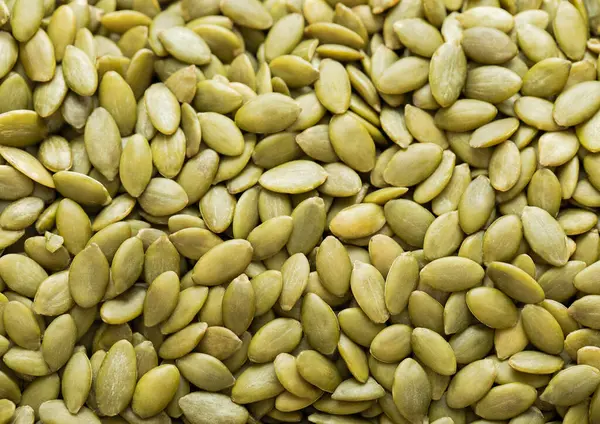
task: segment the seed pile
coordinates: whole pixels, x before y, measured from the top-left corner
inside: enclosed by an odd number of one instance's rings
[[[597,209],[600,205],[600,38],[600,4],[595,0],[327,0],[75,0],[64,4],[51,0],[0,0],[0,424],[228,424],[297,422],[323,424],[575,424],[600,424],[600,245]]]

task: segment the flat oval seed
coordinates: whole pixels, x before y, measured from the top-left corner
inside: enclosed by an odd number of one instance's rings
[[[443,107],[449,107],[458,99],[461,91],[465,84],[467,76],[467,61],[462,47],[457,43],[445,43],[436,49],[431,58],[429,70],[429,82],[432,94],[436,101]],[[446,72],[447,69],[453,69],[453,72]]]
[[[199,113],[198,116],[202,130],[202,139],[206,144],[217,152],[229,156],[236,156],[241,154],[244,149],[244,139],[240,130],[231,119],[223,115],[211,112]]]
[[[229,227],[233,220],[235,204],[235,199],[226,189],[223,185],[218,185],[211,188],[202,198],[200,202],[200,211],[208,228],[215,233],[221,233]],[[215,211],[219,211],[218,215]]]
[[[174,57],[183,62],[198,65],[203,65],[209,63],[211,59],[210,55],[211,51],[206,41],[195,32],[188,28],[176,26],[164,30],[158,33],[158,37],[164,48]]]
[[[245,332],[250,325],[255,314],[255,296],[253,287],[246,275],[243,274],[232,281],[228,286],[224,294],[222,307],[223,309],[223,322],[226,327],[230,329],[239,336]]]
[[[452,375],[456,373],[456,360],[451,347],[439,334],[431,330],[424,328],[417,328],[412,332],[411,339],[411,345],[416,357],[424,364],[439,374],[444,375]]]
[[[399,364],[395,372],[392,394],[395,405],[404,417],[408,417],[412,421],[417,421],[422,419],[427,413],[431,399],[431,386],[428,380],[427,375],[423,368],[414,359],[408,358]]]
[[[529,408],[533,403],[536,398],[536,392],[534,388],[525,384],[519,383],[510,383],[492,388],[475,406],[475,410],[478,415],[486,419],[508,419],[517,416]]]
[[[504,10],[496,7],[482,6],[479,8],[475,8],[469,9],[457,17],[463,28],[467,29],[469,28],[481,26],[495,28],[507,33],[510,32],[514,25],[513,15]]]
[[[429,60],[413,56],[400,59],[384,71],[382,75],[376,79],[377,88],[382,92],[386,94],[401,94],[421,88],[427,82],[429,75]]]
[[[92,165],[108,179],[112,181],[117,175],[119,168],[119,163],[122,149],[119,128],[112,116],[106,109],[101,107],[94,110],[86,122],[84,138],[87,153]]]
[[[371,136],[363,124],[347,113],[332,117],[329,127],[329,138],[334,151],[343,162],[358,172],[367,172],[373,169],[375,165],[375,145]],[[355,141],[352,143],[347,143],[348,138]]]
[[[406,325],[400,324],[396,324],[388,327],[378,333],[373,339],[370,345],[370,352],[373,357],[382,362],[389,363],[397,363],[411,354],[411,339],[412,329]]]
[[[267,93],[256,97],[245,104],[236,112],[235,119],[236,124],[243,130],[256,133],[274,133],[283,130],[295,122],[300,113],[300,108],[294,100],[287,96],[277,93]]]
[[[290,236],[286,245],[289,254],[301,253],[308,255],[317,245],[322,237],[326,222],[325,202],[320,197],[312,197],[303,201],[297,206],[292,213],[293,227]]]
[[[212,391],[219,391],[232,386],[235,380],[233,376],[221,361],[209,355],[202,353],[191,353],[176,360],[177,367],[183,376],[191,383],[203,390]]]
[[[496,104],[507,100],[519,91],[522,85],[522,79],[518,74],[509,69],[498,66],[482,66],[468,71],[464,92],[466,97]]]
[[[101,365],[95,380],[94,389],[99,410],[104,414],[111,416],[117,415],[125,409],[131,400],[133,396],[136,384],[136,358],[133,346],[127,340],[122,340],[115,343],[110,349]]]
[[[563,165],[573,158],[577,152],[579,145],[577,136],[571,131],[559,131],[561,132],[545,133],[539,138],[538,145],[539,163],[543,166],[550,166],[550,167]]]
[[[49,424],[56,424],[60,423],[69,424],[83,423],[88,424],[97,424],[101,422],[93,411],[86,407],[82,407],[76,414],[72,414],[67,408],[65,404],[62,400],[49,400],[42,403],[39,408],[39,415],[42,422],[46,422]]]
[[[319,71],[313,67],[311,63],[297,56],[291,55],[283,55],[273,60],[269,65],[272,75],[283,79],[289,87],[294,88],[305,87],[315,82],[319,77]]]
[[[577,322],[590,328],[597,329],[598,325],[594,316],[594,311],[600,299],[597,295],[586,295],[572,303],[568,310],[570,316],[577,321]]]
[[[513,327],[517,323],[518,317],[518,312],[511,299],[499,290],[487,287],[479,287],[469,290],[466,295],[466,301],[470,311],[479,321],[492,328],[497,328],[501,329]]]
[[[176,97],[164,84],[158,83],[149,87],[144,96],[144,99],[149,118],[155,128],[162,133],[168,135],[175,133],[179,126],[181,118],[181,110]]]
[[[474,130],[485,124],[489,123],[497,114],[497,109],[492,104],[478,100],[472,99],[459,99],[450,106],[437,111],[435,117],[435,123],[439,128],[444,130],[461,132]]]
[[[57,191],[61,193],[64,197],[71,199],[84,206],[104,206],[110,203],[112,199],[107,190],[100,182],[89,176],[75,172],[69,171],[59,171],[53,175],[53,181],[56,187]]]
[[[268,364],[253,365],[245,369],[239,376],[232,389],[231,399],[238,404],[243,404],[261,401],[278,395],[285,390],[277,379],[273,363],[266,363]]]
[[[206,301],[208,294],[208,289],[205,287],[193,286],[181,291],[176,307],[170,317],[162,323],[160,329],[162,334],[169,334],[180,330],[190,323],[194,317],[202,307]]]
[[[56,316],[66,312],[75,305],[69,291],[68,278],[68,274],[66,271],[57,273],[46,279],[40,285],[36,293],[32,307],[34,312],[41,315]]]
[[[420,272],[420,281],[425,284],[439,290],[450,292],[459,291],[471,288],[479,284],[483,279],[484,275],[484,271],[482,267],[471,259],[460,257],[446,257],[444,258],[436,259],[425,266]]]
[[[134,26],[143,25],[150,25],[151,19],[142,13],[132,10],[121,10],[107,13],[101,18],[101,22],[104,27],[110,31],[113,31],[119,33],[123,33]]]
[[[545,59],[558,56],[556,43],[550,34],[543,29],[527,23],[517,27],[517,37],[519,46],[527,58],[534,62],[538,62]]]
[[[305,30],[305,34],[310,38],[318,38],[321,44],[340,44],[357,49],[363,48],[364,40],[355,32],[344,26],[335,23],[323,22],[319,22],[309,25]]]
[[[65,314],[56,318],[49,324],[44,333],[44,339],[41,346],[41,350],[45,360],[51,370],[57,370],[61,368],[67,363],[73,352],[77,337],[77,330],[76,323],[70,314]]]
[[[143,313],[144,301],[146,295],[146,291],[139,287],[134,287],[115,298],[103,303],[100,309],[100,315],[103,321],[109,324],[114,325],[124,324],[136,318]]]
[[[326,171],[319,165],[313,162],[302,160],[296,160],[273,168],[261,175],[259,182],[262,186],[272,191],[283,193],[295,194],[308,192],[318,187],[326,181],[327,175]]]
[[[109,282],[109,263],[97,244],[94,243],[88,246],[75,256],[72,263],[69,274],[69,283],[70,291],[74,301],[81,307],[88,308],[97,304],[102,300]]]
[[[594,392],[600,382],[600,371],[593,367],[588,365],[577,365],[568,368],[557,373],[548,384],[544,392],[540,395],[540,399],[551,404],[559,406],[569,406],[574,405],[582,401]]]
[[[299,353],[296,359],[297,370],[306,381],[322,390],[330,393],[334,392],[338,385],[342,382],[342,378],[333,362],[314,350],[306,350]]]
[[[587,33],[585,30],[585,25],[584,20],[580,13],[575,6],[570,3],[566,4],[559,2],[556,12],[556,17],[553,22],[553,32],[559,47],[570,60],[581,60],[586,50]]]
[[[518,51],[517,47],[510,37],[498,29],[481,26],[477,27],[469,28],[463,31],[462,46],[466,55],[471,59],[479,63],[490,65],[496,65],[504,63],[516,56]]]
[[[304,18],[301,14],[295,13],[290,13],[274,23],[267,36],[265,43],[265,58],[269,61],[281,55],[290,53],[298,44],[302,39],[304,31]]]
[[[305,295],[302,307],[302,327],[311,346],[323,354],[327,355],[335,352],[338,342],[340,331],[336,316],[330,306],[316,294],[309,293]]]
[[[136,102],[134,94],[130,86],[121,75],[113,71],[109,71],[103,76],[99,86],[99,94],[100,106],[106,109],[113,117],[119,129],[121,136],[125,136],[131,134],[134,129],[136,121]],[[118,97],[114,93],[119,93]]]
[[[522,219],[525,237],[527,241],[533,250],[552,265],[561,266],[567,262],[569,254],[568,254],[564,232],[557,221],[543,209],[535,207],[527,207],[523,209]]]
[[[0,213],[0,225],[3,229],[16,231],[24,229],[33,224],[44,209],[44,204],[41,199],[33,197],[26,197],[11,204]]]
[[[282,263],[281,270],[283,283],[282,292],[279,300],[279,304],[282,310],[287,311],[292,310],[299,300],[307,285],[310,272],[310,266],[308,260],[303,253],[298,253],[291,256]]]
[[[33,81],[44,82],[50,81],[54,75],[56,67],[54,49],[52,42],[44,30],[40,27],[32,38],[20,45],[19,54],[23,67],[27,76]],[[86,75],[86,78],[93,79],[92,75]],[[95,71],[92,67],[91,72]]]
[[[148,184],[145,190],[139,198],[140,206],[147,212],[156,216],[163,216],[172,214],[177,212],[184,208],[188,203],[188,199],[186,194],[182,187],[174,181],[163,178],[152,178]]]
[[[522,351],[510,356],[509,363],[511,367],[518,371],[535,374],[551,374],[561,370],[564,364],[562,358],[535,351]]]
[[[340,241],[332,236],[328,236],[323,241],[318,248],[316,259],[316,268],[320,279],[324,287],[333,294],[337,296],[342,296],[349,290],[352,269],[352,265],[346,249]]]
[[[140,418],[147,418],[156,415],[166,407],[176,391],[179,384],[180,374],[178,369],[174,365],[166,364],[157,367],[142,376],[138,382],[135,389],[132,401],[132,409]],[[155,395],[159,392],[159,396]]]
[[[6,313],[6,317],[4,321],[4,328],[6,333],[15,344],[26,349],[36,350],[40,347],[41,335],[39,326],[31,309],[20,302],[13,301],[7,303],[3,309]]]
[[[411,255],[401,255],[395,259],[390,268],[385,283],[385,301],[387,308],[392,315],[400,314],[406,307],[409,300],[410,294],[417,286],[419,275],[419,268],[418,263],[415,257]]]
[[[508,139],[516,132],[519,127],[519,121],[515,118],[506,118],[491,122],[480,127],[474,131],[469,142],[470,146],[475,148],[490,147],[499,144]]]
[[[54,188],[55,184],[50,174],[38,160],[32,155],[23,150],[13,147],[8,147],[4,146],[0,148],[0,155],[11,165],[16,169],[34,181],[47,187]]]
[[[61,389],[66,407],[72,414],[77,413],[83,406],[89,394],[92,384],[92,368],[89,360],[84,352],[75,352],[68,361],[64,369],[61,384]]]
[[[19,294],[32,298],[34,297],[40,285],[48,276],[44,269],[34,261],[28,257],[22,255],[12,254],[5,254],[0,259],[0,275],[8,287]]]
[[[221,394],[205,392],[193,392],[180,398],[179,404],[186,418],[193,422],[218,422],[218,420],[225,420],[233,424],[244,424],[248,419],[248,411],[242,406],[235,404],[228,396]]]
[[[514,105],[514,111],[517,117],[527,124],[537,129],[547,131],[559,131],[561,128],[555,121],[552,115],[553,104],[546,100],[535,97],[523,96],[516,101]]]
[[[412,18],[414,19],[402,19],[393,24],[394,31],[403,45],[420,56],[431,57],[437,49],[443,42],[442,37],[437,28],[422,19]]]
[[[492,280],[497,288],[501,290],[509,296],[518,301],[526,303],[537,303],[542,301],[545,296],[542,288],[531,276],[521,269],[513,265],[500,262],[493,262],[488,265],[487,274]]]
[[[374,204],[357,204],[344,209],[337,214],[330,223],[330,230],[336,236],[342,238],[350,239],[363,237],[371,235],[378,231],[385,223],[385,218],[381,207]]]
[[[385,283],[382,276],[376,268],[371,265],[356,261],[354,265],[351,278],[351,290],[361,308],[370,319],[376,323],[384,323],[389,317],[389,313],[385,306],[385,300],[384,291]]]
[[[484,234],[483,243],[483,262],[489,265],[492,261],[507,261],[513,259],[517,253],[520,245],[523,239],[523,231],[521,222],[518,216],[514,215],[506,215],[499,218],[490,225]]]
[[[163,342],[158,352],[159,356],[164,359],[177,359],[186,355],[196,348],[206,333],[208,327],[206,323],[200,322],[199,323],[191,324],[170,336]]]
[[[384,207],[384,213],[386,220],[396,235],[409,244],[413,246],[422,247],[424,242],[424,238],[427,230],[435,218],[429,211],[422,206],[412,201],[404,199],[396,199],[388,202]]]
[[[463,194],[458,205],[459,221],[461,227],[466,234],[471,234],[481,229],[486,223],[493,210],[495,201],[494,190],[490,183],[489,179],[483,176],[479,176],[470,183]]]
[[[438,166],[442,160],[442,148],[432,143],[424,143],[410,145],[406,150],[401,150],[393,156],[386,167],[383,175],[386,182],[395,186],[401,186],[408,187],[420,183],[432,174]]]
[[[247,238],[252,245],[254,252],[254,260],[262,260],[274,255],[284,247],[288,241],[293,229],[293,221],[291,217],[283,215],[268,220],[258,226],[251,231]]]
[[[564,337],[561,327],[551,314],[542,307],[535,305],[526,305],[522,311],[522,316],[524,328],[528,338],[532,344],[542,351],[549,354],[557,354],[561,352],[564,345],[563,341]]]
[[[343,66],[337,61],[330,59],[324,59],[319,66],[319,78],[315,85],[315,90],[317,97],[323,106],[331,112],[335,114],[341,114],[347,111],[350,105],[351,89],[350,81],[347,73]]]
[[[558,94],[562,91],[567,81],[571,67],[571,63],[567,60],[558,58],[548,58],[537,63],[528,70],[523,79],[522,93],[526,96],[547,97]]]
[[[229,240],[218,245],[209,250],[195,265],[192,277],[195,283],[209,286],[218,285],[231,280],[241,274],[251,261],[253,252],[251,244],[244,240]]]
[[[600,85],[595,81],[587,81],[575,85],[562,92],[557,98],[554,104],[553,116],[556,123],[562,126],[573,126],[582,123],[590,118],[597,112],[600,107]]]
[[[262,30],[270,28],[273,22],[271,15],[267,11],[265,7],[257,0],[253,0],[248,2],[244,2],[237,0],[226,0],[221,6],[221,12],[230,18],[236,23],[242,26]]]
[[[521,170],[520,155],[518,147],[511,141],[507,140],[495,148],[490,160],[489,171],[490,182],[494,189],[501,191],[506,191],[513,187],[517,182],[519,178]]]
[[[82,96],[91,96],[96,90],[98,86],[98,75],[94,65],[86,53],[76,47],[70,45],[66,47],[63,60],[63,71],[65,80],[68,87],[76,93]]]
[[[321,391],[304,380],[300,374],[297,367],[297,362],[295,357],[286,353],[281,353],[276,358],[274,362],[275,370],[277,377],[286,390],[296,396],[304,398],[312,398],[321,394]]]
[[[30,376],[39,377],[50,375],[50,370],[45,362],[42,354],[40,350],[35,351],[13,346],[4,354],[3,359],[4,363],[10,370]],[[58,379],[57,379],[55,384],[59,384]],[[57,377],[55,373],[53,377]]]

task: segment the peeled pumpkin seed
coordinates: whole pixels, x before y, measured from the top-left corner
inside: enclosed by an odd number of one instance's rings
[[[593,4],[516,1],[491,4],[452,1],[334,0],[279,1],[203,0],[167,6],[141,0],[55,6],[36,0],[18,0],[0,6],[0,37],[0,90],[5,94],[0,117],[0,207],[0,318],[0,352],[7,370],[0,371],[0,420],[16,423],[185,422],[196,424],[299,421],[309,409],[308,421],[318,423],[409,422],[539,422],[563,419],[565,423],[595,421],[597,414],[598,301],[596,208],[600,203],[596,153],[599,100],[595,62],[597,27]]]

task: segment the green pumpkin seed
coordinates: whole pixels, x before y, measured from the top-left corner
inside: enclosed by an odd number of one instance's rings
[[[326,392],[333,393],[342,381],[342,379],[334,364],[324,356],[313,350],[304,350],[296,358],[297,369],[301,377],[311,384]]]
[[[562,358],[535,351],[523,351],[512,355],[509,361],[510,366],[518,371],[536,374],[550,374],[558,371],[562,368],[564,363]]]
[[[525,238],[533,250],[552,265],[561,266],[567,262],[568,256],[564,232],[556,220],[543,209],[536,207],[525,207],[521,217],[523,224]]]
[[[463,32],[463,38],[461,43],[467,57],[479,63],[490,65],[496,65],[504,63],[515,57],[518,51],[517,47],[512,41],[508,35],[497,29],[484,26],[479,26],[466,29]]]
[[[397,61],[383,72],[376,82],[379,90],[386,94],[402,94],[422,87],[428,81],[429,64],[428,60],[416,57],[406,57]],[[401,74],[405,78],[398,78]]]
[[[255,402],[276,396],[285,390],[279,382],[276,375],[273,363],[265,363],[267,364],[253,365],[243,371],[236,381],[232,389],[231,399],[238,404],[243,404]]]
[[[476,404],[475,409],[477,414],[487,419],[505,419],[515,417],[529,408],[535,399],[535,390],[530,386],[520,383],[511,383],[493,388]]]
[[[519,121],[515,118],[505,118],[485,124],[474,131],[469,142],[470,146],[475,148],[490,147],[499,144],[511,137],[519,127]]]
[[[582,123],[590,118],[597,112],[600,105],[595,99],[595,93],[600,89],[600,85],[595,84],[594,80],[577,84],[566,90],[558,96],[554,104],[553,115],[555,121],[562,126],[572,126]],[[578,99],[577,103],[574,99]]]
[[[530,342],[544,352],[551,354],[557,354],[561,352],[563,348],[563,335],[561,327],[551,314],[541,307],[534,305],[526,305],[523,309],[522,314],[524,327]],[[543,329],[543,332],[536,332],[532,329],[535,327],[539,329]]]
[[[96,424],[100,422],[94,412],[90,409],[86,407],[83,407],[75,414],[70,413],[65,404],[62,400],[48,400],[40,405],[39,410],[40,419],[46,422],[53,424],[63,423],[68,424],[74,424],[79,422],[88,424]]]
[[[343,162],[358,172],[369,172],[375,165],[375,145],[371,136],[363,125],[356,119],[347,113],[333,117],[329,126],[329,138],[334,151],[341,160]],[[354,139],[354,143],[346,143],[346,139]]]
[[[94,382],[94,389],[98,408],[105,414],[109,416],[113,416],[123,411],[127,406],[133,397],[136,383],[136,359],[135,352],[132,345],[128,341],[122,340],[114,344],[110,349],[100,367]]]
[[[508,295],[516,300],[527,303],[536,303],[542,301],[544,298],[543,288],[527,273],[514,265],[500,262],[493,262],[488,265],[487,274],[492,280],[497,287]]]
[[[84,352],[75,352],[66,365],[63,374],[61,385],[62,392],[65,404],[70,413],[75,414],[83,407],[92,386],[92,368],[89,360]]]
[[[568,406],[577,404],[586,398],[595,390],[598,385],[600,380],[600,376],[597,369],[588,365],[576,365],[557,373],[548,384],[544,392],[540,395],[540,399],[553,404],[563,406]],[[568,387],[568,391],[564,390]]]
[[[276,167],[262,174],[259,180],[261,186],[278,193],[286,193],[293,194],[304,193],[310,191],[324,183],[327,178],[327,173],[322,167],[315,163],[304,160],[297,160]],[[302,178],[297,177],[302,176]]]

